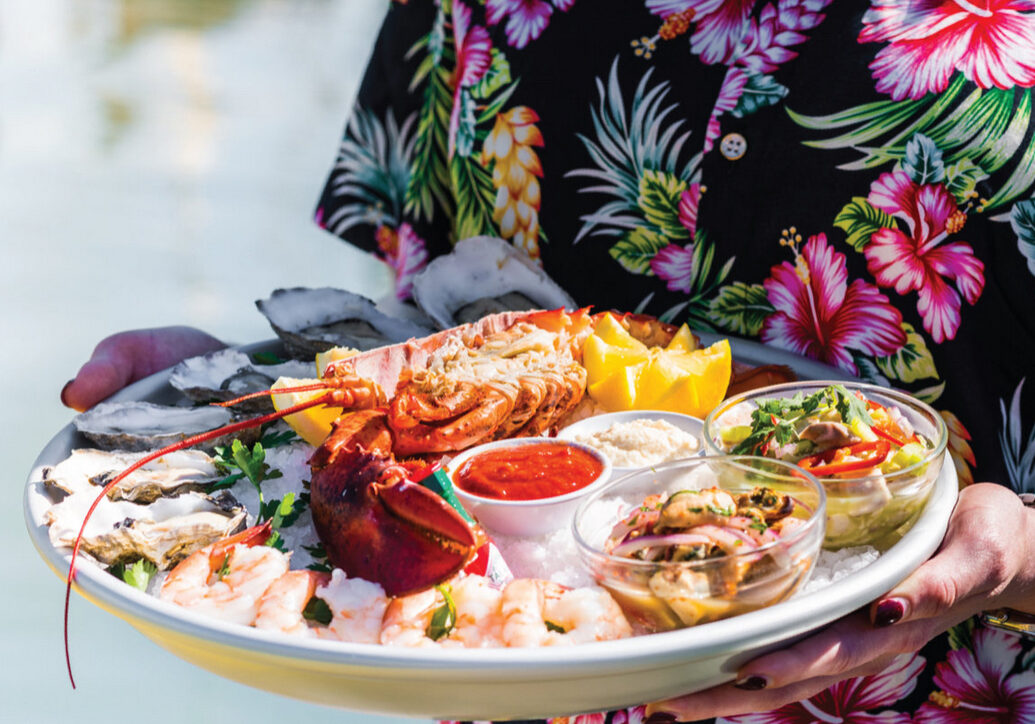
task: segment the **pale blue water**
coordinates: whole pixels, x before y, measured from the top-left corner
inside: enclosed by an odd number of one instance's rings
[[[58,401],[59,390],[105,334],[128,328],[188,322],[233,342],[258,341],[272,334],[252,303],[280,285],[338,285],[376,297],[387,290],[387,277],[379,267],[312,227],[309,219],[384,8],[384,0],[2,0],[0,6],[0,356],[4,421],[0,443],[9,497],[0,528],[0,669],[0,722],[337,722],[398,721],[313,706],[244,687],[182,663],[119,620],[77,597],[73,602],[71,643],[79,690],[72,692],[65,676],[61,636],[62,584],[43,564],[28,540],[21,514],[21,489],[37,452],[72,416]]]

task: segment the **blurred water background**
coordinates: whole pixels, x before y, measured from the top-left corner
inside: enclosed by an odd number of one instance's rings
[[[3,515],[0,593],[0,722],[234,722],[238,721],[373,722],[405,721],[327,709],[267,694],[208,674],[173,657],[118,619],[75,596],[71,616],[71,648],[79,689],[73,693],[65,675],[62,642],[63,585],[40,560],[26,534],[21,509],[22,486],[38,451],[73,415],[59,404],[59,391],[103,336],[122,329],[184,323],[201,327],[230,342],[246,343],[273,336],[252,302],[279,286],[336,285],[378,298],[389,288],[381,267],[317,229],[309,222],[387,0],[0,0],[0,295],[4,416],[0,450],[12,498]]]

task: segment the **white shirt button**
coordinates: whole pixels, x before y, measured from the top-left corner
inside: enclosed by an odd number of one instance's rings
[[[737,160],[745,155],[747,147],[747,142],[743,135],[736,133],[730,133],[723,137],[720,142],[720,152],[722,156],[729,160]]]

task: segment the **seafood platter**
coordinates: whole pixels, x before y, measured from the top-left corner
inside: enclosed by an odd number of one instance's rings
[[[387,322],[364,306],[360,322],[313,318],[310,299],[286,311],[269,308],[305,290],[285,290],[259,304],[283,340],[212,353],[136,383],[59,432],[40,454],[25,491],[27,527],[44,561],[80,595],[123,619],[170,652],[220,675],[286,696],[355,710],[450,719],[531,718],[626,707],[730,681],[741,663],[863,606],[896,584],[937,549],[955,499],[957,480],[945,457],[945,428],[923,403],[854,382],[821,365],[747,342],[694,333],[639,315],[569,309],[494,312],[463,323],[446,316]],[[95,655],[72,650],[69,670]]]

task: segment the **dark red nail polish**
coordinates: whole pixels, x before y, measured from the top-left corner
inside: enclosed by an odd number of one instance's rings
[[[878,627],[887,627],[901,620],[905,612],[903,601],[894,598],[881,601],[877,606],[874,616],[874,625]]]
[[[768,680],[763,676],[753,675],[736,681],[733,685],[737,688],[748,691],[756,691],[764,689],[768,684]]]
[[[668,712],[655,712],[647,717],[644,724],[673,724],[676,720],[676,716]]]
[[[63,387],[60,393],[60,400],[65,406],[69,406],[66,400],[66,394],[69,388],[72,384],[74,380],[69,380]]]

